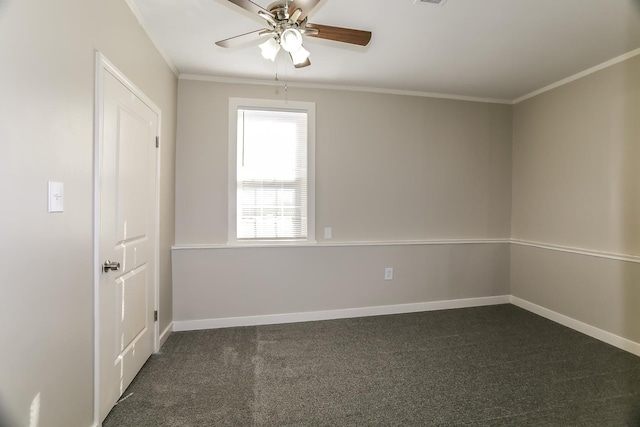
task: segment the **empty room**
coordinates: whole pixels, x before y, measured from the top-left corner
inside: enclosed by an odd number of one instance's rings
[[[0,285],[0,427],[291,426],[640,426],[640,0],[348,0],[57,0],[0,0],[0,129],[2,189],[0,255],[7,261]]]

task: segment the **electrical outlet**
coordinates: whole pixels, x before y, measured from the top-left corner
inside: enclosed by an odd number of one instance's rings
[[[393,280],[393,269],[392,267],[388,267],[386,268],[385,269],[384,276],[384,280],[391,281],[389,280]]]
[[[332,239],[332,228],[330,227],[325,227],[324,230],[324,238],[327,239]]]

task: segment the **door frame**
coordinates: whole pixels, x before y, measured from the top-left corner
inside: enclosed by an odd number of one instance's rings
[[[100,245],[101,203],[101,152],[103,145],[103,127],[104,73],[108,72],[113,76],[154,112],[158,117],[156,133],[157,137],[161,138],[161,110],[134,84],[99,51],[95,52],[94,135],[94,192],[93,244],[94,300],[94,426],[101,426],[100,413],[100,310],[99,290],[101,274]],[[156,150],[156,178],[154,212],[155,219],[153,256],[155,260],[154,279],[152,286],[154,287],[154,311],[159,311],[159,275],[160,215],[160,169],[161,151],[159,146]],[[153,330],[154,342],[154,353],[159,351],[159,321],[155,321]]]

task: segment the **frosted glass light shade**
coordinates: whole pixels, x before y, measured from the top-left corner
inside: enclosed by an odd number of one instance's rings
[[[266,59],[271,59],[269,60],[274,61],[280,49],[280,46],[277,41],[273,38],[269,38],[268,40],[263,43],[259,45],[262,55]]]
[[[306,61],[310,54],[310,52],[305,49],[305,48],[301,46],[298,50],[294,52],[290,52],[291,57],[294,64],[296,65],[304,63]]]
[[[284,31],[281,36],[281,44],[284,49],[288,52],[292,53],[298,51],[302,46],[302,35],[297,29],[289,28]]]

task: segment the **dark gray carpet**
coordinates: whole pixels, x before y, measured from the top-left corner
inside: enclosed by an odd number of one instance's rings
[[[151,357],[105,421],[104,426],[366,426],[370,425],[447,426],[640,426],[640,358],[615,348],[511,305],[495,306],[399,315],[292,324],[175,333],[170,336],[160,353]]]

